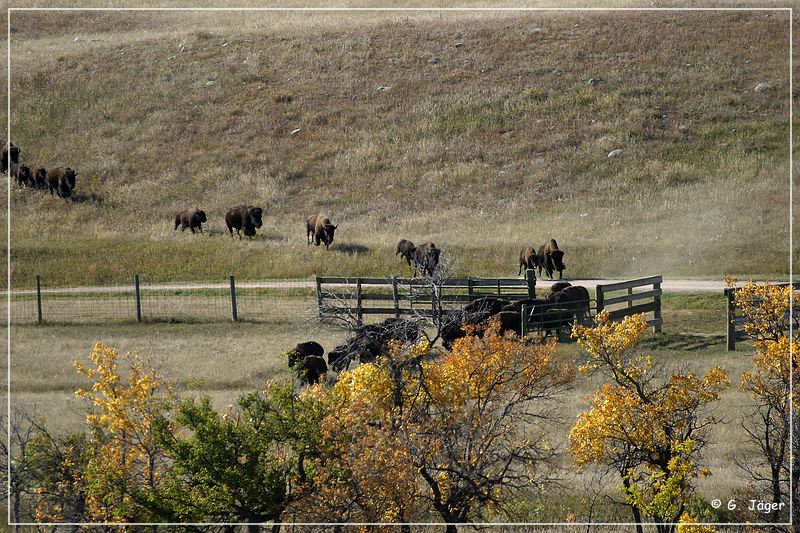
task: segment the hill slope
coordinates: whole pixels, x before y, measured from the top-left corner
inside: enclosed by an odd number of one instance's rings
[[[12,189],[12,277],[14,286],[28,286],[37,272],[51,285],[95,284],[129,279],[135,271],[155,280],[212,280],[232,273],[242,278],[301,277],[316,273],[386,275],[405,271],[393,254],[397,240],[434,241],[445,250],[449,269],[458,274],[497,276],[516,275],[519,249],[555,237],[563,248],[569,276],[621,276],[648,273],[718,277],[726,273],[778,275],[788,271],[788,27],[786,14],[757,12],[521,13],[422,16],[388,13],[383,21],[313,15],[304,23],[276,24],[273,13],[242,13],[249,23],[224,25],[220,31],[195,31],[189,14],[165,14],[153,28],[153,15],[92,14],[66,19],[59,14],[29,12],[12,19],[12,132],[25,164],[46,166],[71,165],[79,171],[75,202],[62,201],[38,191]],[[264,226],[253,241],[230,240],[221,219],[228,207],[241,203],[265,206]],[[305,245],[303,217],[320,211],[340,226],[330,252]],[[173,232],[174,212],[195,205],[210,214],[205,236]],[[752,90],[761,81],[771,86],[765,94]]]

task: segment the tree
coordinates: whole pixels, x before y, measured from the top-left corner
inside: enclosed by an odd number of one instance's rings
[[[150,359],[140,354],[128,353],[121,356],[110,347],[97,343],[90,355],[91,367],[75,360],[75,368],[93,382],[90,390],[78,389],[76,395],[90,402],[86,423],[88,428],[88,459],[80,481],[84,493],[87,514],[90,521],[109,522],[148,521],[147,509],[142,505],[145,492],[159,485],[163,480],[167,467],[162,448],[154,437],[155,424],[169,424],[167,416],[173,401],[170,384],[158,376]],[[119,363],[123,363],[128,377],[125,383]]]
[[[630,507],[639,532],[643,531],[642,523],[646,517],[655,522],[658,532],[672,532],[683,515],[693,491],[693,480],[699,475],[708,475],[708,470],[700,466],[700,453],[705,444],[705,429],[718,421],[706,411],[708,407],[729,384],[724,370],[716,366],[700,377],[692,371],[672,373],[668,378],[660,378],[652,357],[634,352],[648,324],[644,315],[629,316],[619,323],[611,322],[606,311],[597,316],[595,327],[574,326],[573,335],[590,358],[588,363],[579,369],[587,374],[601,371],[609,380],[593,394],[590,410],[581,414],[570,432],[569,438],[571,450],[579,467],[583,468],[593,464],[606,466],[619,473],[624,489],[624,501]]]
[[[745,471],[758,487],[768,492],[772,503],[777,504],[769,516],[772,522],[788,522],[789,518],[786,504],[789,500],[791,443],[792,414],[794,413],[794,428],[797,433],[800,421],[797,417],[798,402],[798,377],[796,348],[799,335],[797,314],[790,313],[792,299],[797,302],[800,294],[790,286],[760,285],[750,282],[735,290],[735,301],[746,321],[743,326],[745,333],[753,342],[756,353],[753,357],[753,369],[741,375],[740,386],[755,398],[756,404],[751,415],[742,418],[742,426],[752,443],[759,451],[760,461],[737,461],[738,465]],[[796,452],[794,458],[794,488],[800,483],[800,461]],[[800,514],[793,517],[793,523],[800,523]],[[736,280],[729,277],[728,284],[732,288]],[[795,444],[800,438],[800,432],[794,435]],[[792,401],[789,392],[793,390],[796,395]],[[789,335],[791,323],[793,334]]]
[[[472,334],[457,341],[450,352],[430,361],[431,345],[426,341],[409,347],[393,344],[389,356],[342,374],[328,397],[318,392],[331,411],[323,421],[322,453],[318,459],[314,495],[305,502],[303,511],[323,513],[340,521],[408,522],[435,511],[453,532],[456,524],[478,520],[490,513],[510,516],[512,512],[508,504],[513,497],[541,486],[550,479],[556,450],[546,439],[548,426],[554,418],[553,401],[574,378],[574,368],[557,358],[555,342],[537,346],[525,343],[512,334],[501,335],[496,320],[480,338]]]

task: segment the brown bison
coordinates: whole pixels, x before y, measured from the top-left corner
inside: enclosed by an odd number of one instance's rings
[[[12,163],[10,169],[10,174],[19,186],[26,186],[33,187],[35,183],[33,174],[28,166],[17,164],[19,163]]]
[[[203,210],[197,209],[185,209],[176,214],[175,219],[175,225],[174,229],[177,230],[178,226],[182,226],[180,230],[184,231],[188,227],[193,234],[197,228],[202,234],[202,223],[207,222],[206,214]]]
[[[362,363],[367,363],[373,361],[379,356],[387,353],[387,343],[392,340],[400,341],[404,343],[416,341],[420,334],[420,324],[416,321],[399,318],[389,318],[378,324],[371,324],[362,326],[355,331],[353,336],[329,352],[328,357],[328,364],[337,372],[347,368],[351,362],[357,359]]]
[[[318,343],[314,341],[308,341],[306,342],[298,343],[293,349],[286,352],[288,360],[288,365],[290,368],[294,367],[306,357],[309,356],[323,357],[324,353],[324,348]]]
[[[245,236],[255,236],[255,229],[262,227],[262,215],[263,211],[260,207],[239,205],[231,208],[225,213],[225,222],[231,236],[233,235],[233,229],[236,229],[236,233],[241,238],[240,230],[243,230]]]
[[[66,198],[70,196],[72,191],[75,187],[77,172],[69,167],[57,167],[49,170],[46,175],[46,180],[51,194],[52,196],[54,190],[58,196]]]
[[[321,214],[306,217],[307,243],[309,246],[313,240],[314,246],[319,246],[322,241],[326,249],[333,243],[335,231],[338,227],[332,224],[329,218]]]
[[[547,243],[541,246],[538,251],[538,270],[540,275],[543,268],[544,268],[549,279],[553,279],[552,274],[554,270],[558,270],[560,279],[562,278],[562,274],[565,267],[563,263],[563,257],[564,253],[559,249],[555,239],[550,239]]]
[[[560,281],[551,285],[550,291],[553,293],[558,292],[572,285],[570,284],[572,283],[565,281]]]
[[[582,286],[569,286],[557,292],[551,293],[546,299],[562,309],[567,309],[574,312],[575,316],[579,323],[582,323],[584,318],[588,315],[590,303],[590,295],[587,289]]]
[[[427,275],[432,277],[439,263],[441,251],[433,242],[426,242],[415,248],[414,253],[414,261],[417,269],[421,275]]]
[[[48,173],[44,167],[39,167],[36,171],[34,175],[34,184],[36,188],[40,188],[42,189],[47,188],[47,182],[46,178]]]
[[[414,259],[414,254],[416,247],[412,241],[405,239],[401,239],[397,245],[396,256],[399,254],[406,259],[408,265],[411,266]]]
[[[321,379],[325,379],[328,369],[328,367],[323,357],[311,355],[304,357],[302,361],[296,366],[292,368],[296,373],[301,385],[319,384]]]
[[[0,141],[3,146],[0,156],[1,157],[0,166],[0,172],[4,173],[8,171],[11,164],[19,164],[19,159],[20,149],[11,142]]]
[[[534,248],[530,247],[526,247],[521,250],[519,260],[519,268],[518,275],[521,275],[524,267],[525,271],[537,269],[536,268],[538,265],[538,257],[537,252]]]

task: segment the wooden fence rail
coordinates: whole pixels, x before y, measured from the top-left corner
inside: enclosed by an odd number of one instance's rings
[[[662,329],[661,297],[662,293],[661,285],[663,281],[662,275],[658,275],[611,284],[597,285],[596,289],[597,313],[607,310],[612,321],[616,321],[628,316],[641,313],[653,313],[652,318],[648,320],[648,325],[653,327],[653,333],[660,333]],[[635,292],[634,289],[653,286],[650,290]],[[626,290],[626,294],[614,296],[608,295]],[[643,300],[647,300],[642,303],[635,303]]]
[[[399,317],[407,313],[436,319],[443,310],[462,306],[476,298],[493,295],[511,299],[534,298],[536,289],[536,277],[530,270],[527,279],[511,278],[453,278],[433,281],[427,278],[406,278],[316,277],[316,292],[319,316],[322,321],[326,315],[349,315],[355,317],[358,324],[362,324],[364,315],[388,315]]]

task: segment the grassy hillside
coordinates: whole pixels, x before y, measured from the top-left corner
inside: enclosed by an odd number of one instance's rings
[[[116,13],[74,14],[27,12],[12,17],[12,132],[27,165],[69,165],[79,170],[75,201],[63,201],[39,191],[11,189],[12,284],[27,287],[37,272],[51,285],[95,284],[129,279],[135,270],[151,280],[209,280],[235,274],[240,278],[302,277],[314,274],[401,274],[407,271],[393,255],[397,240],[432,241],[444,249],[453,273],[490,276],[516,275],[519,249],[555,237],[564,251],[568,276],[619,276],[662,273],[670,276],[779,275],[788,272],[788,15],[776,12],[458,13],[313,14],[247,13],[217,15]],[[222,220],[226,209],[241,202],[265,207],[264,226],[254,240],[229,239]],[[330,251],[306,246],[303,218],[320,211],[340,225]],[[197,205],[210,214],[205,236],[173,231],[174,212]],[[764,94],[752,90],[761,81],[772,87]]]

